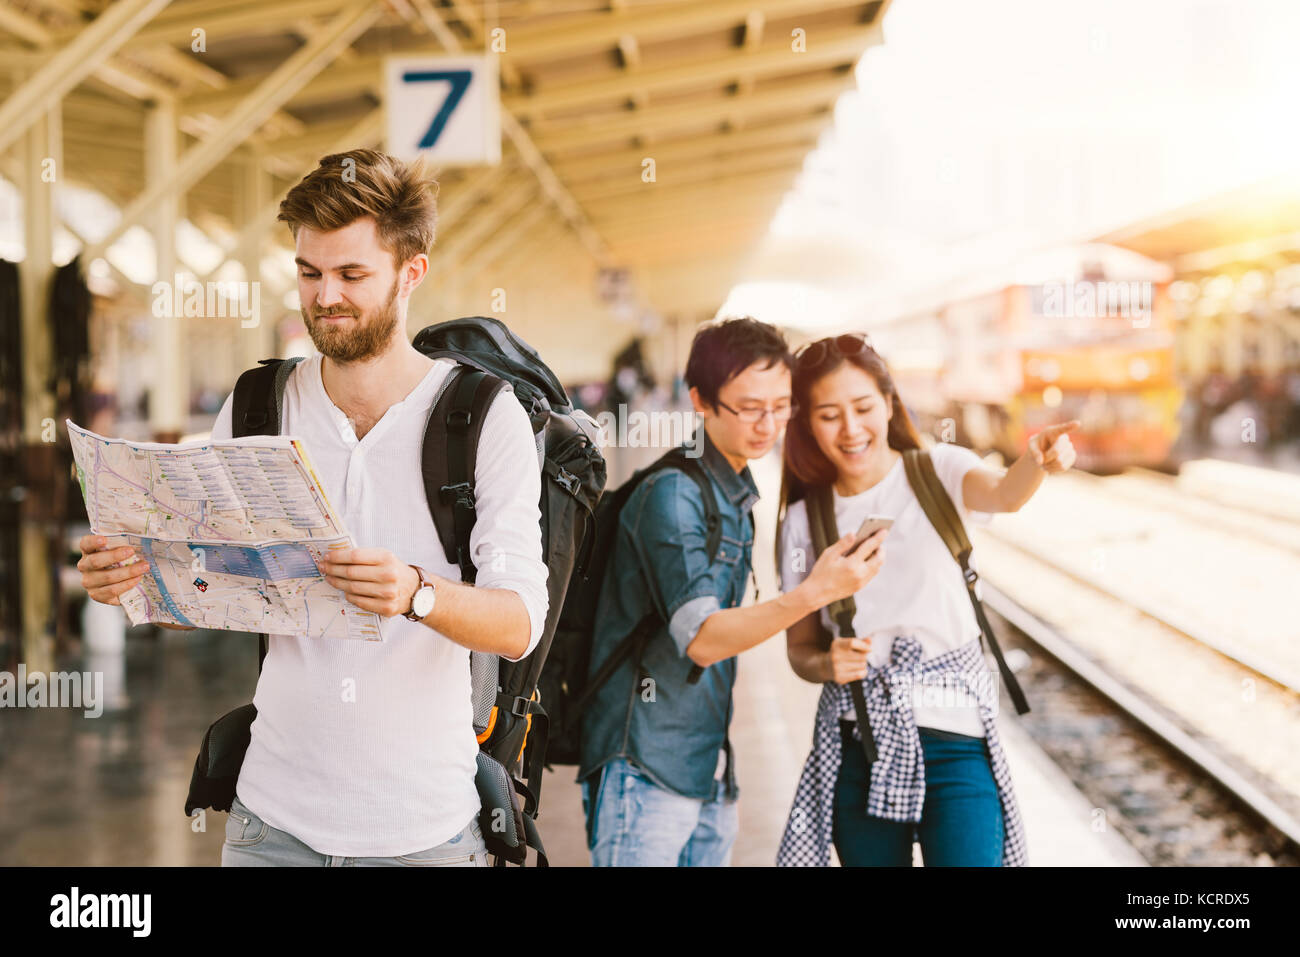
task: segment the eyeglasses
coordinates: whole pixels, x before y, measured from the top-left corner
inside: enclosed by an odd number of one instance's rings
[[[742,422],[749,424],[755,424],[762,420],[768,414],[772,415],[774,423],[779,424],[788,421],[794,413],[796,408],[794,403],[774,408],[748,408],[740,410],[734,409],[719,399],[717,405],[734,415]]]
[[[868,350],[874,351],[869,336],[864,333],[851,333],[822,339],[803,345],[794,355],[796,366],[800,368],[810,368],[821,364],[831,355],[846,357],[859,354]]]

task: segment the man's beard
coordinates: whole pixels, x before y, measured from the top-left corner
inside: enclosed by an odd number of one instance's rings
[[[322,355],[338,362],[354,362],[368,359],[382,352],[392,338],[399,321],[396,299],[400,284],[400,278],[395,281],[386,302],[376,311],[361,317],[357,323],[348,327],[334,327],[323,324],[312,316],[344,315],[358,317],[356,309],[313,309],[304,306],[301,310],[305,324],[315,347]]]

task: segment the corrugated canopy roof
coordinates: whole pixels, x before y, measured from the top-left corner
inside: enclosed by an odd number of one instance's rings
[[[532,270],[532,282],[572,282],[584,262],[593,280],[598,266],[626,268],[643,304],[694,321],[717,308],[829,119],[837,96],[854,85],[853,66],[867,46],[881,41],[880,21],[889,0],[658,0],[494,0],[361,0],[116,0],[0,0],[4,58],[32,77],[100,16],[136,14],[141,24],[125,43],[118,39],[67,65],[77,81],[61,100],[66,177],[93,185],[122,206],[128,225],[146,218],[150,193],[144,183],[146,122],[151,102],[174,102],[183,143],[173,186],[184,195],[186,215],[215,236],[288,239],[272,229],[278,197],[328,151],[382,143],[383,57],[392,53],[481,52],[493,26],[505,29],[506,51],[500,55],[504,143],[499,167],[441,170],[440,235],[433,257],[435,273],[471,299],[494,285],[492,274]],[[250,167],[272,173],[270,198],[251,214],[245,197]],[[641,182],[642,159],[656,159],[656,183]],[[194,29],[205,30],[206,51],[190,50]],[[27,81],[0,77],[6,98]],[[805,51],[791,49],[795,30],[804,30]]]

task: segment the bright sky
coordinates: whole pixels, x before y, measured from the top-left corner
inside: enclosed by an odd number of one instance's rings
[[[724,309],[811,329],[847,323],[859,325],[900,312],[923,290],[949,278],[1012,262],[1026,251],[1083,239],[1243,184],[1284,173],[1300,176],[1300,61],[1294,44],[1300,33],[1300,5],[1290,0],[1091,0],[1087,4],[1052,0],[895,0],[885,20],[885,45],[869,50],[858,67],[859,88],[837,105],[835,129],[809,159],[795,191],[787,198],[749,275],[769,281],[738,285]],[[798,289],[787,278],[811,276],[817,289]]]

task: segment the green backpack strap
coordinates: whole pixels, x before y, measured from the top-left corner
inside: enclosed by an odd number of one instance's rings
[[[832,491],[829,486],[815,486],[809,488],[806,498],[806,506],[815,556],[819,556],[840,537],[834,514]],[[863,681],[849,683],[864,750],[869,769],[878,757],[867,709]],[[856,603],[852,594],[833,602],[827,607],[832,619],[836,622],[841,638],[854,637],[853,619],[856,613]]]
[[[926,515],[959,565],[984,639],[994,656],[1001,675],[1019,715],[1027,713],[1030,709],[1022,689],[1006,662],[1002,651],[976,592],[978,574],[969,564],[972,548],[960,517],[950,497],[940,481],[929,453],[921,448],[903,451],[907,478]]]

